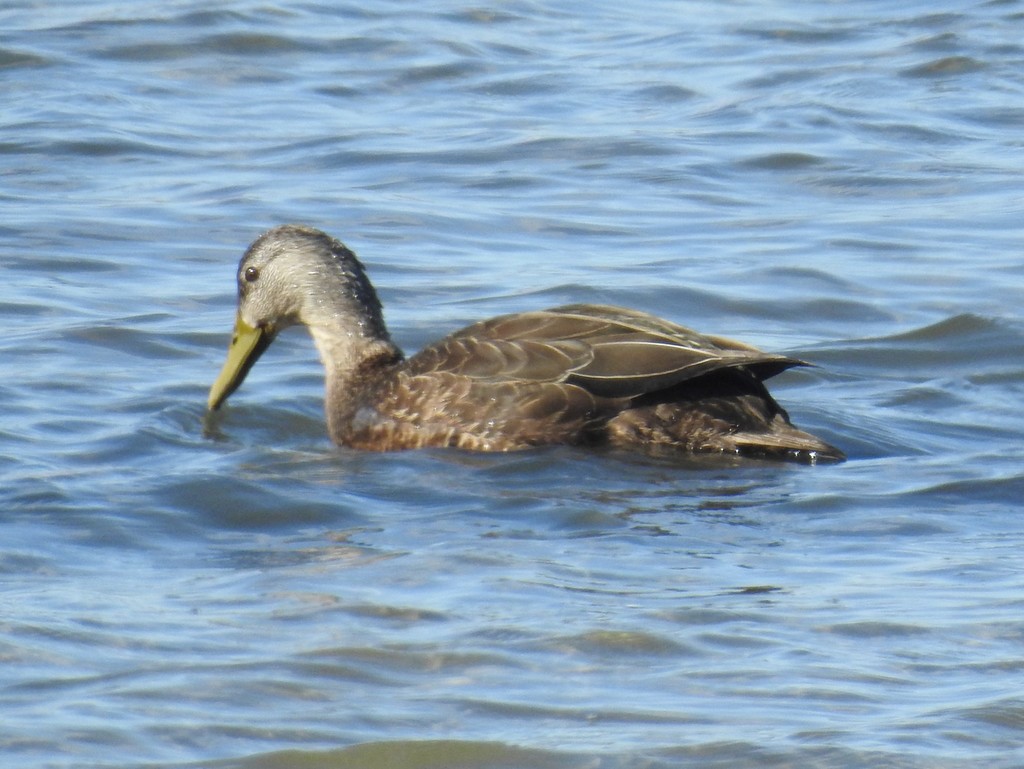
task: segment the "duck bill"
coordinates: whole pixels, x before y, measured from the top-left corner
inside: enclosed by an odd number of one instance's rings
[[[272,329],[249,326],[239,314],[236,318],[234,329],[225,364],[210,391],[208,401],[209,411],[217,410],[223,403],[243,382],[249,371],[273,340],[274,334]]]

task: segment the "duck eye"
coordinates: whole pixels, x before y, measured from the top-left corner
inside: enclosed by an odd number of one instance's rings
[[[248,282],[253,282],[257,280],[259,276],[259,269],[253,266],[251,266],[245,269],[244,275],[244,279]]]

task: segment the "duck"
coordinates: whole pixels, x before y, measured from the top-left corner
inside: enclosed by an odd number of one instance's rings
[[[844,452],[792,424],[787,413],[767,391],[764,381],[791,367],[811,364],[719,336],[705,335],[642,311],[597,304],[573,304],[494,317],[457,330],[408,357],[392,340],[384,321],[382,305],[361,260],[341,242],[318,228],[288,223],[263,232],[244,252],[237,269],[237,313],[225,363],[210,390],[207,405],[211,414],[221,408],[282,330],[298,324],[308,328],[324,368],[327,433],[336,444],[358,450],[383,451],[444,447],[475,451],[506,452],[553,445],[602,446],[625,450],[720,455],[813,463],[843,461]]]

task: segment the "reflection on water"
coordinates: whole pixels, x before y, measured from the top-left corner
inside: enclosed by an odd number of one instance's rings
[[[991,3],[943,14],[925,6],[693,6],[683,24],[674,4],[590,5],[585,17],[539,3],[490,9],[235,3],[214,11],[187,0],[157,10],[98,2],[55,10],[19,1],[6,10],[3,67],[3,316],[0,451],[2,614],[0,618],[0,746],[18,765],[626,767],[630,766],[1015,767],[1024,718],[1012,675],[1020,657],[1020,551],[1022,340],[1018,201],[1021,49],[1014,5]],[[435,451],[363,455],[328,445],[322,412],[322,374],[308,338],[288,333],[268,352],[226,414],[209,421],[203,402],[221,361],[234,308],[233,272],[241,250],[266,226],[301,220],[342,237],[368,265],[396,340],[408,351],[480,317],[571,302],[623,304],[818,364],[778,376],[772,390],[797,423],[847,451],[846,465],[813,467],[554,448],[505,456]]]

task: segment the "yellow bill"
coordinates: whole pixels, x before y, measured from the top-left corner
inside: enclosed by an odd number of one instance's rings
[[[274,334],[272,329],[253,327],[247,324],[239,314],[236,318],[233,334],[224,366],[210,390],[207,407],[212,411],[218,409],[227,398],[241,385],[249,371],[273,340]]]

